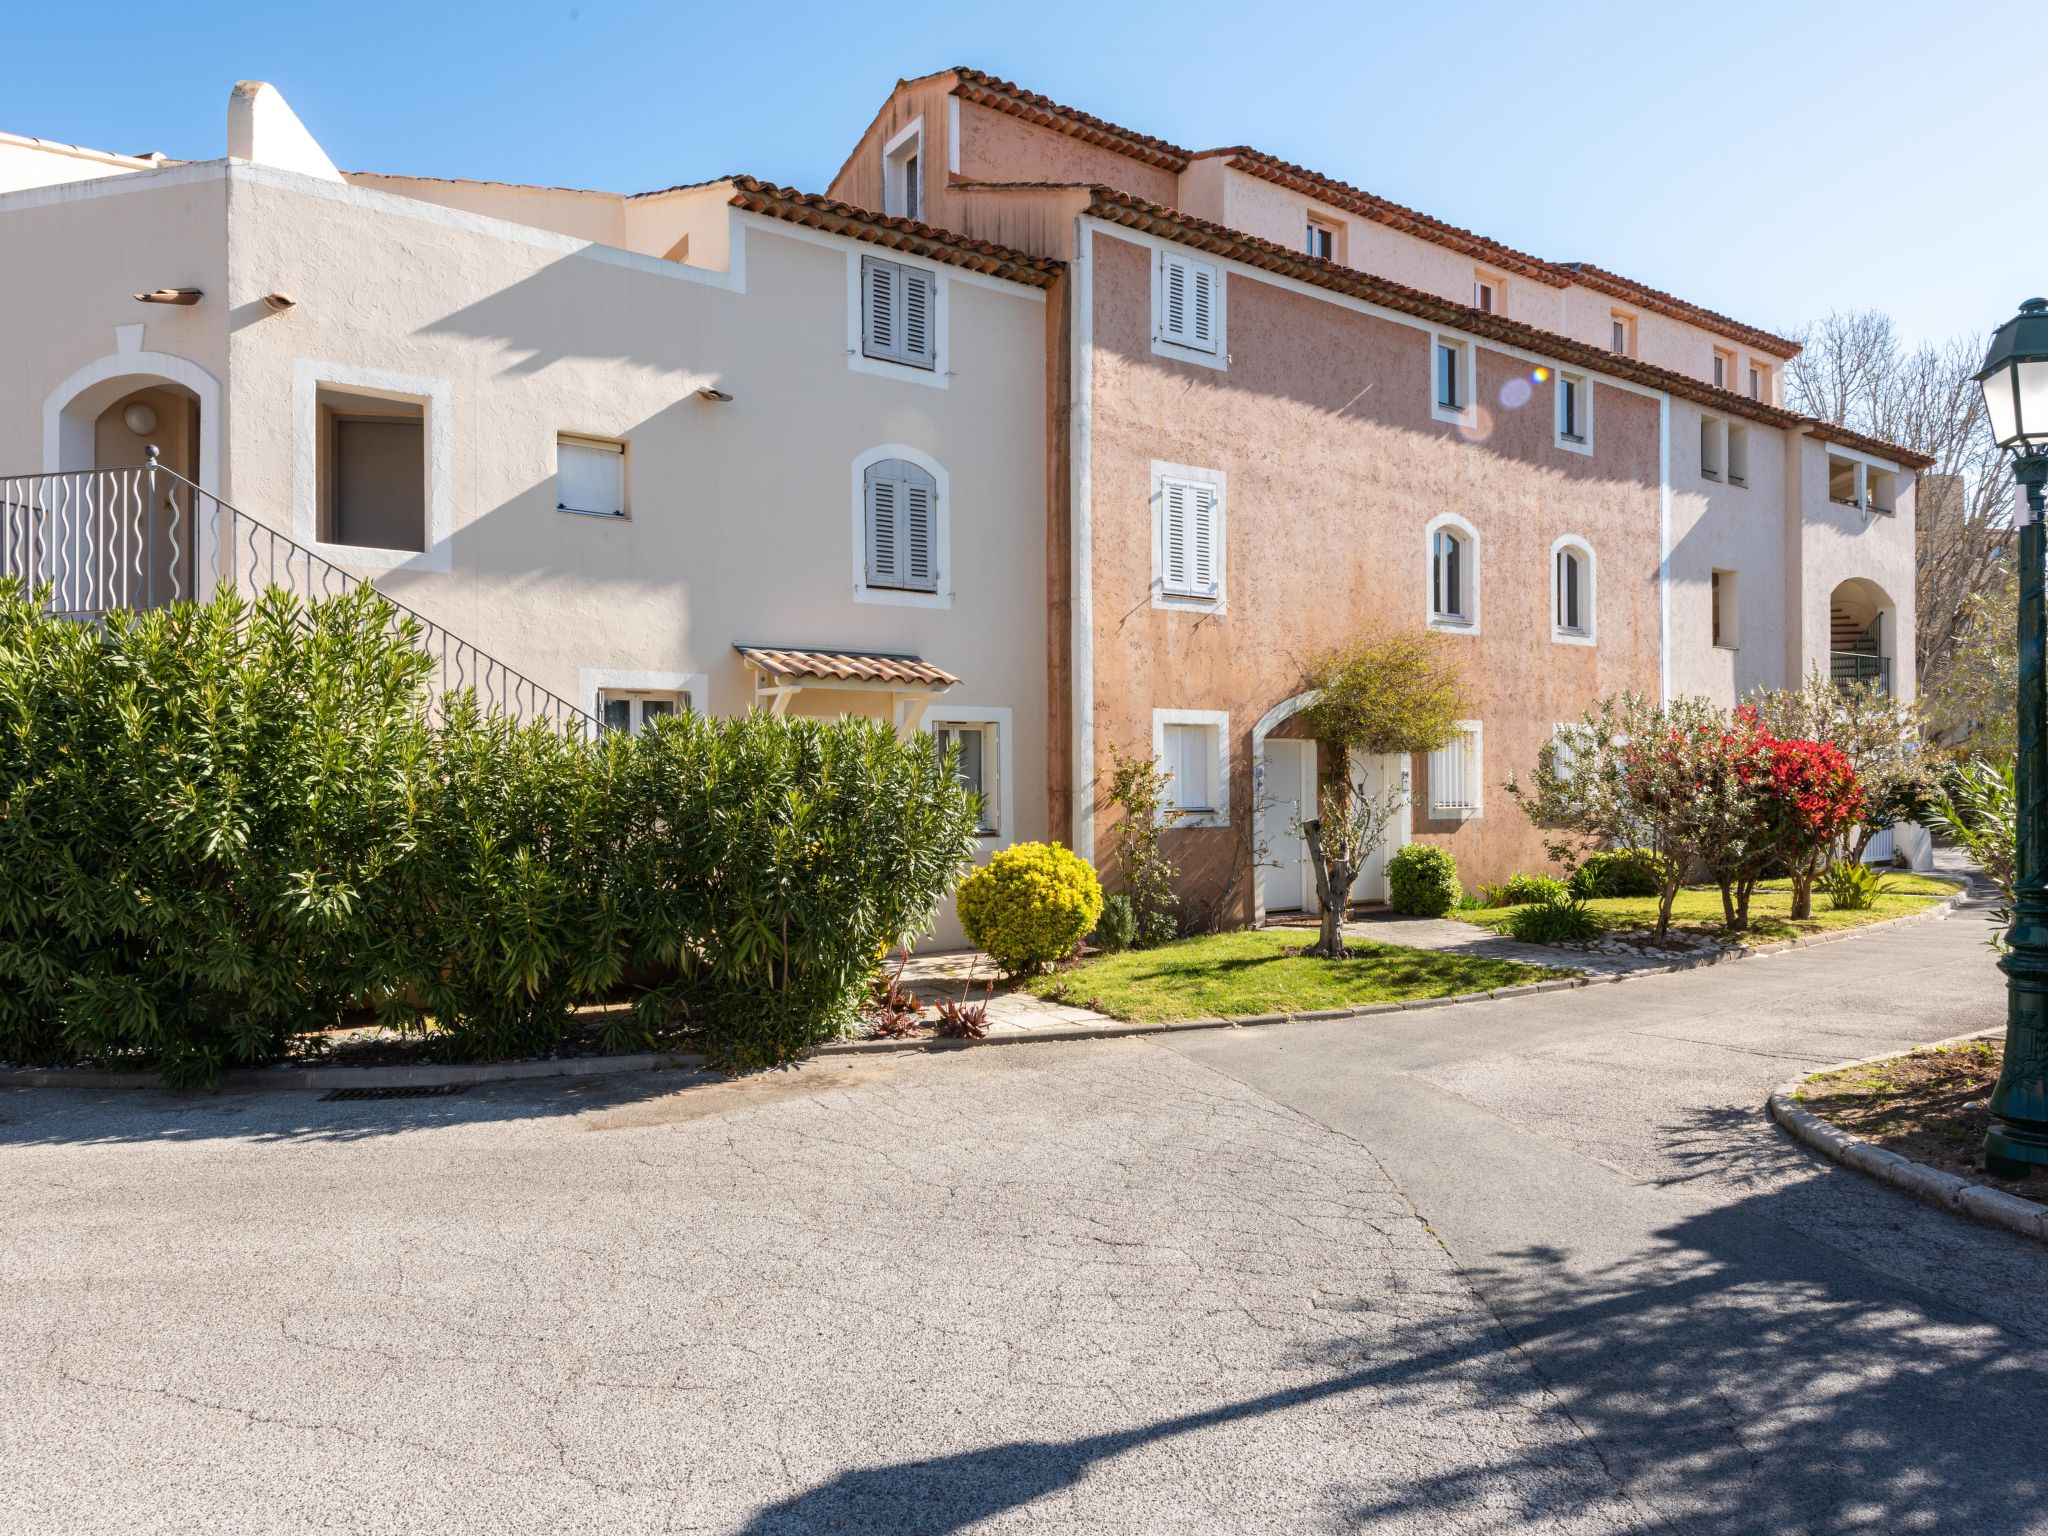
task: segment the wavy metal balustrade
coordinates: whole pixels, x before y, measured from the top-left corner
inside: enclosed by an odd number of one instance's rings
[[[209,596],[224,581],[252,596],[276,586],[306,602],[340,595],[369,583],[156,462],[153,448],[146,467],[0,477],[0,575],[16,577],[31,589],[47,585],[53,613],[89,621],[119,610],[146,609]],[[525,721],[542,721],[575,734],[596,733],[598,722],[578,706],[400,602],[381,593],[394,610],[393,627],[409,619],[417,626],[416,643],[435,663],[430,685],[434,700],[471,688],[482,706]]]

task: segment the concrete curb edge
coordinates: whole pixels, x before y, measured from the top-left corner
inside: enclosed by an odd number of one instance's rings
[[[1819,1154],[1929,1204],[2043,1242],[2048,1242],[2048,1206],[1919,1163],[1851,1134],[1803,1108],[1794,1097],[1813,1076],[1891,1060],[1910,1052],[1891,1053],[1818,1067],[1780,1085],[1767,1099],[1767,1113],[1788,1135]],[[2002,1027],[1931,1044],[1947,1044],[2002,1035]]]

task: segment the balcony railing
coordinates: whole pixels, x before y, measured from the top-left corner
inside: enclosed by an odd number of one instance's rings
[[[0,477],[0,574],[47,593],[53,614],[90,621],[113,611],[147,609],[207,597],[226,582],[252,597],[275,586],[306,603],[343,594],[367,582],[156,462],[152,447],[149,465],[139,468]],[[473,690],[480,707],[578,734],[596,732],[597,721],[578,706],[389,596],[394,625],[413,623],[416,645],[434,662],[428,688],[436,703],[455,691]]]
[[[1869,653],[1859,652],[1832,651],[1830,655],[1831,680],[1837,685],[1873,683],[1887,696],[1892,693],[1891,658]]]

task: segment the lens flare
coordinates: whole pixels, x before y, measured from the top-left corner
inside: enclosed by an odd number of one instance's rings
[[[1530,377],[1534,384],[1540,385],[1549,381],[1551,377],[1551,371],[1545,366],[1538,365],[1533,371]]]
[[[1516,410],[1528,403],[1533,394],[1533,387],[1529,379],[1516,377],[1508,380],[1503,384],[1499,392],[1500,403],[1505,409]]]

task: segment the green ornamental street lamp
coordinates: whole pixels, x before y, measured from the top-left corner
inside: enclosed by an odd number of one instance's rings
[[[1979,373],[1994,440],[2012,456],[2015,478],[2026,496],[2019,533],[2017,824],[2014,917],[2001,967],[2008,977],[2008,1018],[2003,1070],[1989,1102],[1994,1124],[1986,1139],[1985,1164],[1991,1174],[2014,1179],[2048,1165],[2048,643],[2048,594],[2044,594],[2044,562],[2048,556],[2048,338],[2048,300],[2034,298],[1998,330]]]

